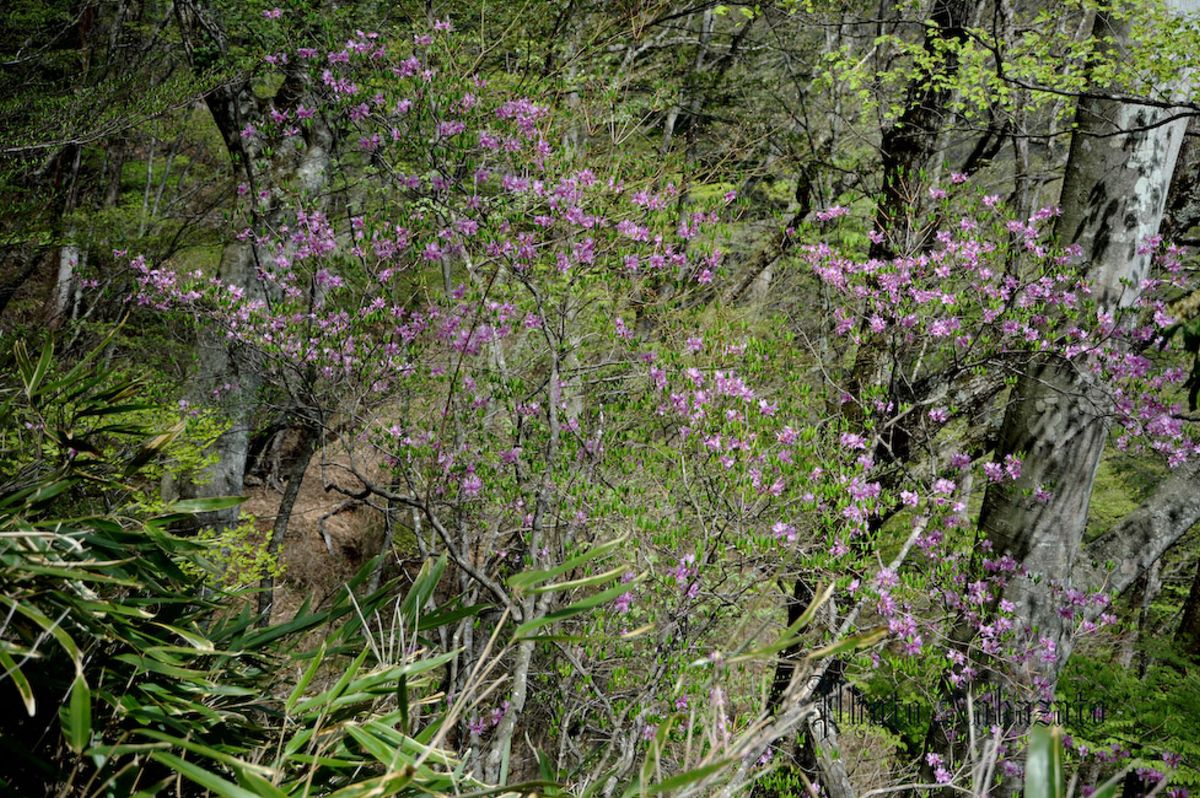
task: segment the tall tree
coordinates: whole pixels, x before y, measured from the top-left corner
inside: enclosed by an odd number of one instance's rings
[[[192,69],[198,75],[211,75],[215,69],[223,80],[207,92],[204,99],[229,153],[237,179],[251,196],[252,228],[277,225],[282,208],[281,194],[286,187],[322,205],[332,156],[333,133],[319,114],[302,126],[303,146],[266,149],[255,132],[276,109],[293,119],[309,93],[305,71],[298,65],[287,69],[281,85],[266,96],[256,88],[252,71],[236,62],[234,38],[227,26],[230,18],[214,1],[186,0],[174,6]],[[261,384],[260,368],[253,353],[217,337],[201,337],[197,352],[198,366],[191,391],[202,399],[216,393],[225,395],[228,429],[213,445],[213,464],[198,478],[170,487],[181,495],[191,497],[240,495],[243,487]],[[241,287],[249,296],[267,299],[268,288],[260,278],[263,254],[254,236],[232,236],[223,249],[218,274],[224,284]],[[286,531],[287,517],[312,451],[317,425],[301,399],[295,396],[284,412],[283,426],[300,429],[303,463],[288,467],[284,500],[273,533],[274,549]],[[214,514],[213,520],[227,524],[237,519],[236,507]],[[261,608],[269,611],[269,601]]]
[[[915,73],[909,84],[900,117],[883,131],[880,146],[882,173],[882,190],[876,216],[876,226],[885,236],[872,243],[871,257],[885,257],[909,249],[913,232],[910,228],[914,203],[920,200],[917,188],[920,173],[937,151],[939,139],[948,114],[948,103],[953,93],[959,64],[958,49],[967,38],[967,28],[981,5],[980,0],[935,0],[930,13],[924,40],[925,62],[914,67]]]
[[[979,524],[998,552],[1008,551],[1037,578],[1012,580],[1006,595],[1017,606],[1016,616],[1057,657],[1039,657],[1028,677],[1032,685],[1051,691],[1071,648],[1070,624],[1060,613],[1054,590],[1074,587],[1072,575],[1082,558],[1081,547],[1093,485],[1108,434],[1111,400],[1085,366],[1056,356],[1035,357],[1017,383],[1008,404],[996,457],[1021,456],[1024,463],[1019,481],[988,485]],[[1080,246],[1100,313],[1115,317],[1133,308],[1153,259],[1147,242],[1157,233],[1187,122],[1165,104],[1151,105],[1103,97],[1104,86],[1095,86],[1095,92],[1081,98],[1062,191],[1061,212],[1057,227],[1060,242]],[[1106,10],[1096,13],[1093,35],[1105,57],[1119,58],[1131,45],[1132,19]],[[1175,0],[1168,5],[1177,14],[1195,12],[1200,4],[1189,0]],[[1185,72],[1175,79],[1173,90],[1180,95],[1192,86],[1192,78]]]

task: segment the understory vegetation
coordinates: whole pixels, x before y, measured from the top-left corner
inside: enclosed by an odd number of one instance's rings
[[[1200,787],[1200,292],[1192,251],[1200,225],[1197,131],[1200,6],[1190,0],[967,0],[711,2],[326,2],[322,0],[14,0],[0,12],[0,746],[0,794],[19,796],[474,796],[864,798],[887,795],[1169,796]]]

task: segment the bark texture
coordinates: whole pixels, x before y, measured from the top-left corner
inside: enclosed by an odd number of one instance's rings
[[[1111,595],[1118,595],[1126,590],[1193,526],[1200,521],[1200,492],[1196,488],[1200,473],[1200,463],[1193,459],[1175,471],[1137,508],[1100,537],[1088,544],[1073,570],[1072,581],[1077,585],[1091,589],[1103,588]]]
[[[301,71],[288,72],[273,98],[258,97],[247,77],[219,86],[206,95],[205,101],[227,147],[236,176],[243,179],[260,205],[253,222],[266,222],[277,229],[285,210],[281,199],[285,190],[313,199],[319,209],[323,204],[320,193],[327,183],[333,144],[332,133],[318,115],[304,130],[304,146],[299,149],[281,147],[266,155],[255,137],[241,136],[245,126],[265,117],[271,105],[287,108],[301,101],[308,89]],[[190,393],[196,401],[211,402],[215,394],[222,399],[229,428],[212,444],[213,463],[202,473],[163,488],[165,494],[191,498],[238,495],[242,493],[263,370],[259,356],[245,347],[229,343],[221,334],[202,334],[197,346],[197,368]],[[229,38],[212,6],[196,0],[185,0],[176,5],[176,13],[193,69],[202,75],[207,65],[205,53],[228,51]],[[266,287],[259,278],[261,256],[252,238],[231,240],[223,250],[218,276],[226,284],[241,286],[248,298],[268,299]],[[212,514],[205,522],[227,524],[237,521],[237,507]]]
[[[1054,587],[1072,588],[1095,477],[1108,433],[1109,400],[1084,365],[1052,356],[1036,359],[1019,381],[1008,405],[997,459],[1013,454],[1024,458],[1021,480],[989,486],[979,524],[998,552],[1009,551],[1034,578],[1012,580],[1006,596],[1017,605],[1017,619],[1037,638],[1053,641],[1059,656],[1053,663],[1038,657],[1026,677],[1032,685],[1051,690],[1071,649],[1068,624],[1058,613]],[[1080,245],[1100,311],[1115,314],[1134,304],[1150,267],[1151,255],[1138,250],[1159,228],[1186,121],[1170,119],[1170,110],[1089,97],[1081,99],[1062,191],[1058,234],[1060,242]],[[1098,13],[1093,34],[1099,41],[1108,38],[1118,57],[1130,40],[1130,22]],[[1053,493],[1049,501],[1038,501],[1032,493],[1039,485]],[[1195,3],[1174,3],[1176,11],[1193,10]]]
[[[1193,579],[1189,594],[1185,604],[1181,621],[1176,631],[1175,640],[1187,655],[1195,659],[1200,659],[1200,562],[1198,562],[1196,575]]]
[[[924,45],[934,67],[919,72],[909,84],[902,114],[895,123],[883,131],[881,140],[882,192],[876,215],[876,229],[885,233],[885,239],[871,246],[870,257],[886,259],[907,249],[910,236],[910,215],[918,197],[915,186],[919,172],[936,152],[952,92],[952,79],[958,70],[957,46],[966,39],[966,28],[981,4],[978,0],[935,0],[929,16]]]
[[[297,433],[299,437],[293,457],[286,470],[286,486],[273,525],[267,552],[269,561],[279,561],[293,510],[318,441],[319,429],[311,423],[298,426]],[[258,601],[259,624],[266,625],[270,623],[274,597],[274,576],[269,571],[261,580]]]

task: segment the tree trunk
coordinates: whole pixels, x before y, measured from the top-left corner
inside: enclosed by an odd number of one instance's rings
[[[997,555],[1007,551],[1020,563],[1025,574],[1010,579],[1004,596],[1015,605],[1015,625],[1037,649],[1021,673],[1007,674],[1013,687],[1052,697],[1060,670],[1073,649],[1070,633],[1078,617],[1066,620],[1058,613],[1061,593],[1074,587],[1117,594],[1129,587],[1200,515],[1200,503],[1191,484],[1199,467],[1185,463],[1146,503],[1085,550],[1081,548],[1095,476],[1107,438],[1108,398],[1086,369],[1057,356],[1036,355],[1014,388],[1004,418],[996,460],[1015,454],[1024,460],[1019,481],[989,484],[978,523]],[[1101,312],[1114,313],[1133,305],[1150,266],[1151,255],[1137,252],[1141,244],[1157,232],[1186,122],[1167,120],[1170,110],[1091,97],[1081,98],[1063,185],[1057,232],[1061,244],[1079,244],[1086,259],[1088,276]],[[1129,25],[1098,13],[1093,36],[1119,49],[1129,46]],[[945,755],[955,753],[945,730],[933,723],[925,747]],[[1014,794],[1021,786],[1018,779],[1005,779],[1000,794]],[[1040,486],[1051,492],[1049,501],[1038,501],[1033,492]],[[1117,571],[1107,574],[1093,563],[1116,562]],[[1191,1],[1174,5],[1176,11],[1194,8]],[[1085,615],[1094,618],[1101,608],[1089,605]],[[955,634],[961,644],[971,635]]]
[[[56,329],[68,320],[75,281],[76,272],[86,254],[79,242],[79,232],[71,216],[77,208],[79,199],[79,177],[83,147],[76,145],[71,148],[73,153],[68,185],[62,213],[65,226],[63,233],[63,241],[58,250],[56,278],[47,316],[47,325],[52,329]]]
[[[1186,655],[1193,659],[1200,660],[1200,561],[1198,561],[1196,575],[1193,580],[1188,596],[1183,609],[1183,615],[1175,634],[1175,642],[1179,645]]]
[[[825,696],[835,696],[843,687],[842,677],[845,671],[845,662],[840,658],[832,661],[824,671],[812,692],[818,700],[817,711],[804,724],[791,756],[791,765],[797,768],[811,781],[822,783],[829,798],[853,798],[855,793],[840,755],[835,719],[831,714],[834,699],[822,701]],[[803,647],[801,643],[795,643],[780,653],[767,697],[766,712],[774,715],[780,710],[784,695],[791,682]],[[796,623],[814,599],[812,586],[802,575],[793,581],[793,593],[787,603],[787,627]],[[755,798],[773,798],[780,794],[763,786],[760,781],[752,788]]]
[[[267,548],[268,559],[272,566],[279,560],[293,509],[303,483],[303,479],[316,448],[319,430],[310,423],[304,422],[297,429],[299,440],[286,471],[286,483]],[[268,571],[261,580],[258,601],[258,623],[265,626],[270,622],[274,596],[274,575]]]
[[[2,316],[11,300],[36,271],[44,256],[43,251],[38,247],[27,244],[17,248],[17,255],[12,259],[17,264],[15,272],[0,283],[0,316]]]
[[[1093,483],[1108,433],[1105,419],[1110,408],[1105,394],[1083,370],[1057,356],[1038,357],[1015,387],[1007,410],[997,460],[1011,454],[1024,457],[1020,480],[989,485],[980,517],[980,526],[1000,554],[1006,550],[1041,580],[1021,578],[1011,581],[1005,593],[1017,605],[1016,616],[1034,639],[1052,641],[1058,658],[1036,657],[1026,684],[1052,692],[1059,670],[1071,650],[1068,624],[1059,614],[1051,587],[1069,588],[1080,550]],[[1187,121],[1166,121],[1169,110],[1094,98],[1081,98],[1062,190],[1062,212],[1057,228],[1060,243],[1081,245],[1100,312],[1114,313],[1134,305],[1151,264],[1151,255],[1138,248],[1157,233]],[[1110,35],[1119,54],[1129,43],[1129,23],[1098,12],[1093,35],[1098,39]],[[1038,501],[1032,494],[1039,485],[1053,493],[1048,501]],[[1175,3],[1177,9],[1191,4]]]
[[[1136,618],[1136,626],[1122,639],[1118,662],[1123,670],[1135,670],[1140,678],[1144,677],[1150,661],[1144,647],[1139,652],[1139,644],[1147,635],[1153,602],[1161,591],[1162,586],[1161,573],[1161,560],[1156,560],[1147,571],[1140,576],[1130,592],[1129,607]]]
[[[958,58],[953,48],[966,39],[966,27],[980,4],[979,0],[935,0],[925,34],[925,52],[934,66],[928,71],[920,70],[909,84],[901,117],[883,132],[880,145],[881,165],[883,170],[882,191],[876,214],[875,226],[885,237],[870,247],[870,258],[886,259],[909,248],[911,234],[909,225],[914,207],[918,206],[917,178],[937,150],[937,144],[947,111],[946,105],[952,94],[951,81],[958,69]]]
[[[288,106],[300,101],[307,90],[303,74],[289,71],[274,98],[259,98],[246,78],[207,93],[205,101],[224,140],[236,174],[243,175],[256,202],[260,194],[269,198],[267,208],[255,214],[255,222],[265,221],[277,229],[283,218],[276,197],[278,191],[290,185],[309,197],[318,198],[328,178],[333,135],[318,114],[304,132],[306,146],[297,154],[284,147],[267,158],[255,138],[243,138],[240,131],[266,114],[269,102]],[[190,498],[239,495],[243,492],[258,393],[263,378],[259,358],[244,346],[230,345],[221,334],[201,334],[197,349],[198,369],[189,392],[196,403],[212,403],[214,394],[221,396],[229,427],[212,446],[213,463],[203,474],[183,478],[178,484],[164,482],[164,495]],[[183,0],[176,4],[176,14],[194,70],[203,73],[205,49],[228,50],[228,37],[212,7],[199,0]],[[228,242],[223,252],[219,273],[222,282],[244,288],[247,298],[266,299],[266,288],[258,278],[259,254],[252,238]],[[239,515],[236,507],[203,516],[202,523],[232,525]]]
[[[1100,537],[1088,544],[1082,557],[1078,559],[1071,578],[1073,583],[1089,590],[1105,589],[1111,595],[1119,595],[1129,588],[1177,541],[1200,520],[1200,491],[1195,490],[1200,475],[1200,461],[1193,459],[1174,471],[1143,503]],[[1095,617],[1100,610],[1092,609],[1089,617]]]

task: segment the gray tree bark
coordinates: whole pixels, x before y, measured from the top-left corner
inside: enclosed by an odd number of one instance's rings
[[[1129,588],[1190,529],[1200,521],[1200,492],[1196,488],[1200,473],[1200,462],[1192,460],[1175,470],[1137,509],[1127,515],[1100,537],[1089,543],[1075,564],[1071,577],[1074,584],[1090,590],[1105,589],[1109,595],[1118,595]]]
[[[286,483],[267,547],[268,560],[277,560],[280,556],[293,510],[301,489],[306,472],[318,443],[319,429],[315,423],[302,421],[297,430],[300,439],[286,470]],[[258,602],[258,624],[265,626],[270,623],[274,602],[275,578],[269,570],[262,578],[259,589]]]
[[[1200,516],[1200,502],[1189,487],[1200,469],[1195,463],[1184,464],[1146,503],[1085,550],[1081,549],[1096,472],[1106,443],[1111,406],[1103,389],[1085,369],[1058,356],[1040,355],[1031,360],[1009,398],[996,452],[997,461],[1012,453],[1024,459],[1020,480],[989,485],[980,515],[979,528],[994,545],[995,554],[1010,552],[1029,575],[1011,579],[1004,594],[1015,606],[1016,623],[1036,645],[1044,639],[1053,642],[1056,657],[1033,656],[1024,671],[1011,675],[1013,685],[1051,694],[1072,647],[1071,633],[1078,617],[1066,621],[1060,614],[1055,589],[1106,589],[1111,596],[1129,588]],[[1056,227],[1061,244],[1079,244],[1100,310],[1117,314],[1135,304],[1151,258],[1137,247],[1158,231],[1186,122],[1172,119],[1171,110],[1101,99],[1104,86],[1097,86],[1090,97],[1081,98],[1061,195],[1062,214]],[[1130,44],[1128,23],[1098,14],[1092,34],[1119,55]],[[958,745],[952,745],[944,730],[934,723],[926,740],[926,749],[953,754]],[[1019,779],[1006,779],[1000,794],[1014,794],[1021,786]],[[1189,0],[1171,5],[1177,13],[1194,11],[1198,3]],[[1032,495],[1039,484],[1052,492],[1050,501],[1040,501]],[[1183,75],[1174,89],[1189,89],[1191,76]],[[955,634],[961,644],[971,636],[968,629]],[[1089,606],[1086,617],[1099,616],[1101,607]]]
[[[1032,579],[1013,579],[1007,588],[1007,597],[1017,605],[1016,616],[1032,635],[1053,641],[1059,656],[1051,663],[1037,657],[1027,680],[1052,691],[1059,669],[1071,652],[1070,623],[1060,616],[1051,586],[1073,587],[1071,576],[1079,559],[1092,488],[1107,437],[1110,406],[1104,392],[1084,369],[1051,354],[1034,360],[1015,388],[1008,406],[997,456],[1020,455],[1024,462],[1020,481],[989,485],[979,523],[998,553],[1008,551],[1031,572]],[[1081,99],[1061,195],[1062,214],[1056,226],[1060,243],[1081,245],[1100,311],[1114,314],[1135,304],[1152,258],[1138,248],[1158,231],[1187,120],[1170,120],[1170,110],[1091,97]],[[1093,34],[1099,41],[1109,36],[1116,57],[1129,45],[1130,22],[1098,13]],[[1049,501],[1037,501],[1032,492],[1040,484],[1053,493]],[[1174,2],[1176,12],[1195,9],[1196,2]],[[1191,80],[1185,76],[1178,79],[1180,90]]]
[[[240,135],[245,125],[265,116],[271,103],[288,104],[302,99],[306,92],[305,78],[298,72],[288,72],[275,97],[259,98],[247,78],[214,89],[204,98],[228,149],[235,172],[244,176],[255,202],[262,193],[269,197],[266,209],[258,216],[277,225],[283,218],[278,195],[285,187],[316,198],[328,181],[333,135],[318,115],[304,131],[305,146],[298,151],[280,146],[268,159],[255,138]],[[229,427],[212,445],[213,463],[202,473],[163,486],[164,495],[192,498],[238,495],[242,494],[258,395],[262,382],[262,365],[257,354],[216,334],[202,333],[197,345],[197,370],[189,393],[196,402],[210,403],[214,393],[220,394]],[[211,4],[199,0],[184,0],[176,5],[176,14],[193,67],[200,73],[205,67],[201,54],[205,47],[228,51],[229,38]],[[266,288],[258,276],[260,259],[256,244],[251,239],[230,241],[223,250],[218,276],[224,283],[241,286],[248,298],[266,298]],[[237,521],[237,507],[210,514],[203,522],[227,525]]]

